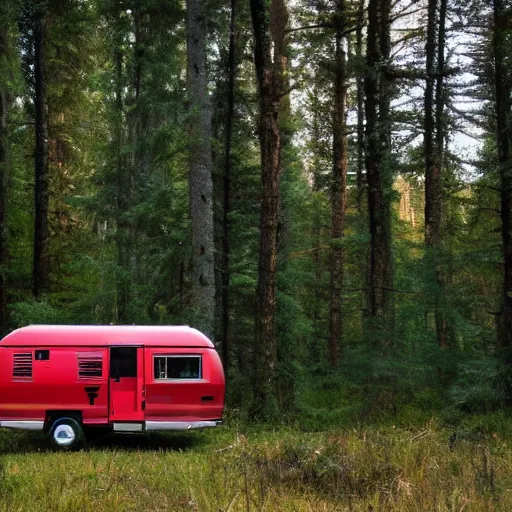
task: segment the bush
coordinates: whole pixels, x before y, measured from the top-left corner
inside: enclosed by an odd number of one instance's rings
[[[505,402],[505,390],[503,378],[504,372],[503,366],[496,358],[482,356],[478,359],[469,361],[463,364],[459,365],[457,378],[450,390],[450,396],[454,405],[464,412],[481,413],[491,412],[503,406]]]
[[[72,323],[72,319],[69,313],[54,307],[44,300],[40,301],[34,300],[29,300],[16,303],[10,307],[13,326],[17,328],[33,324],[68,324]]]

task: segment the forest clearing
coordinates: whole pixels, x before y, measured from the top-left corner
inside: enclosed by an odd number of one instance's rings
[[[482,424],[489,425],[488,419],[476,418],[461,427],[454,442],[451,430],[439,427],[433,420],[418,428],[373,427],[310,433],[287,427],[278,429],[250,428],[246,429],[224,428],[216,431],[146,436],[118,436],[98,441],[85,451],[66,453],[47,451],[39,435],[0,433],[0,508],[1,512],[44,511],[198,511],[202,512],[255,511],[433,511],[509,511],[512,506],[512,456],[510,428],[505,432],[499,429],[512,421],[499,415],[492,418],[496,431],[482,431]]]
[[[53,438],[72,439],[101,407],[107,422],[115,415],[107,388],[116,380],[120,397],[125,379],[133,379],[133,401],[119,401],[137,411],[137,427],[141,432],[157,418],[167,425],[197,424],[181,395],[160,391],[183,376],[196,403],[219,412],[204,418],[217,425],[225,403],[226,425],[204,432],[119,437],[95,442],[75,453],[48,451],[39,435],[0,431],[0,511],[50,510],[346,511],[512,511],[512,76],[512,1],[495,0],[0,0],[0,333],[2,338],[30,325],[109,326],[118,333],[128,326],[190,326],[207,336],[218,382],[217,392],[197,392],[207,378],[206,353],[180,344],[163,354],[141,346],[108,348],[119,364],[128,353],[129,371],[116,374],[109,364],[106,342],[85,355],[84,343],[70,351],[75,334],[67,334],[60,353],[50,333],[44,346],[0,347],[3,388],[24,392],[0,394],[0,426],[55,427]],[[145,388],[163,380],[146,404]],[[35,405],[29,387],[42,382]],[[74,387],[77,399],[59,391]],[[165,417],[161,403],[175,409]],[[126,413],[120,423],[134,420]]]

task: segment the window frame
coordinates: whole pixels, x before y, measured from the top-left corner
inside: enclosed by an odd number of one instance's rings
[[[36,349],[34,352],[34,361],[41,362],[46,362],[50,361],[51,356],[50,355],[50,350],[48,349]],[[45,357],[38,358],[38,354],[39,354]]]
[[[131,378],[131,379],[139,377],[139,346],[133,345],[128,345],[124,346],[111,346],[109,352],[109,366],[108,370],[109,378],[120,379]]]
[[[203,380],[203,367],[202,363],[203,361],[202,354],[153,354],[152,376],[155,382],[198,382]],[[155,367],[157,358],[163,358],[166,360],[165,367],[165,374],[168,375],[167,367],[167,363],[168,359],[179,359],[188,358],[199,359],[199,376],[196,378],[192,377],[182,378],[157,377]]]

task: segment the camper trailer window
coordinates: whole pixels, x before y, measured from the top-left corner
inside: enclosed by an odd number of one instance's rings
[[[158,380],[164,379],[171,380],[181,380],[179,379],[194,380],[201,379],[201,356],[154,356],[154,378]]]
[[[112,347],[110,355],[110,377],[115,379],[124,378],[132,378],[137,377],[137,348],[133,347]]]
[[[36,350],[35,353],[35,360],[38,361],[48,361],[50,358],[50,351],[48,350]]]

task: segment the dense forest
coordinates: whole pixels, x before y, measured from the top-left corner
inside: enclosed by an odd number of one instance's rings
[[[512,394],[512,7],[506,0],[0,0],[0,324],[2,333],[30,323],[136,324],[189,324],[205,332],[216,343],[228,377],[228,414],[272,420],[294,417],[326,422],[381,413],[395,415],[411,404],[421,411],[485,412],[507,406]]]

